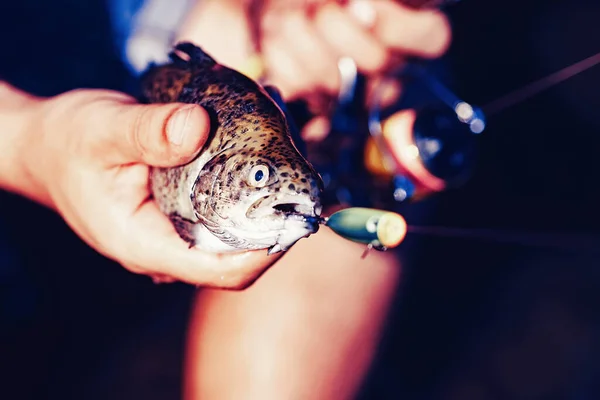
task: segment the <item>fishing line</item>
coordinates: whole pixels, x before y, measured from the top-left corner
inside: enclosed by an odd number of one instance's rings
[[[543,91],[551,88],[599,64],[600,64],[600,51],[598,53],[564,68],[505,95],[489,103],[482,108],[486,115],[494,115],[512,106],[517,105],[525,101]]]
[[[580,234],[571,234],[530,232],[490,229],[445,227],[435,226],[419,226],[409,225],[406,232],[431,236],[477,240],[496,243],[502,243],[533,247],[551,248],[581,252],[596,253],[600,255],[600,236]]]

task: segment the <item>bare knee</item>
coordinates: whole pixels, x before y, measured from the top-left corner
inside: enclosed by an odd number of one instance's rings
[[[393,254],[372,252],[364,259],[360,259],[365,247],[349,242],[324,229],[317,234],[300,242],[251,287],[241,292],[229,292],[214,290],[203,291],[198,298],[190,329],[188,358],[187,385],[188,398],[262,398],[310,399],[331,398],[341,399],[352,397],[370,363],[399,278],[400,268],[399,262]]]

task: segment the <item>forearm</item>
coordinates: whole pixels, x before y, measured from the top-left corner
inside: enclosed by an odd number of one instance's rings
[[[47,195],[33,177],[27,166],[27,154],[28,138],[31,134],[28,127],[32,126],[35,110],[41,100],[7,84],[0,80],[0,190],[12,192],[23,196],[46,205],[50,203]]]

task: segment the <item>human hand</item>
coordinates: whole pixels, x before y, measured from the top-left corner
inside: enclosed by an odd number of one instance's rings
[[[205,142],[209,131],[209,117],[200,106],[178,104],[156,105],[140,105],[132,98],[120,93],[103,90],[77,90],[51,98],[32,101],[31,112],[21,145],[20,157],[26,177],[36,187],[34,198],[56,210],[82,239],[101,254],[117,261],[130,271],[151,276],[157,281],[168,282],[179,280],[197,285],[227,288],[243,288],[252,282],[278,258],[261,251],[230,255],[209,254],[189,247],[178,235],[170,222],[151,199],[148,187],[149,165],[166,167],[180,165],[192,159]]]
[[[353,58],[360,72],[370,76],[375,76],[401,63],[405,56],[435,58],[444,53],[450,43],[451,33],[448,21],[442,13],[432,10],[416,10],[390,0],[356,0],[345,2],[326,0],[291,1],[285,0],[265,0],[255,22],[258,26],[261,52],[270,82],[279,88],[287,101],[320,92],[336,95],[341,87],[337,61],[343,57]],[[245,2],[240,0],[203,0],[190,14],[180,33],[179,40],[189,40],[202,46],[220,61],[232,67],[244,69],[252,47],[252,32],[254,28],[246,17],[244,6]]]
[[[398,66],[406,56],[432,58],[440,56],[446,49],[450,40],[450,31],[448,22],[441,12],[429,10],[417,10],[403,6],[400,2],[381,0],[358,0],[342,2],[338,1],[315,0],[303,9],[280,5],[281,0],[270,0],[260,22],[262,37],[261,49],[269,76],[288,98],[303,97],[315,92],[323,92],[335,98],[340,90],[341,79],[338,64],[343,56],[352,59],[360,72],[371,79],[386,71]]]

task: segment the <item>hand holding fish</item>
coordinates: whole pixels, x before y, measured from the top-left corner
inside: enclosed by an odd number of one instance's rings
[[[248,252],[241,254],[219,255],[190,248],[178,235],[170,222],[151,199],[148,185],[149,165],[166,167],[179,165],[195,157],[207,138],[210,122],[205,110],[199,106],[174,103],[161,105],[139,105],[136,100],[123,94],[104,90],[78,90],[48,99],[27,96],[13,87],[0,84],[0,119],[6,132],[0,139],[4,155],[0,168],[0,187],[24,195],[57,211],[81,238],[100,253],[117,261],[132,272],[149,275],[160,281],[179,280],[197,285],[232,288],[246,287],[279,257],[260,252]]]

